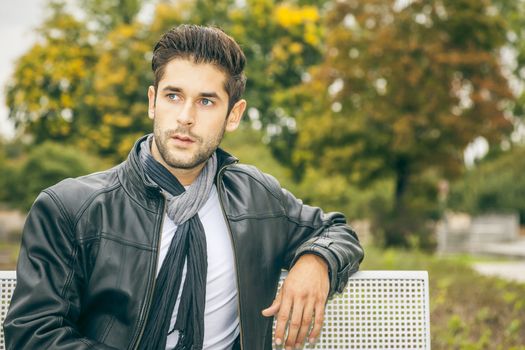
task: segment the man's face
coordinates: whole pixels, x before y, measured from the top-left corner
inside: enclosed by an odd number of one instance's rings
[[[154,120],[154,143],[152,147],[153,155],[159,154],[164,164],[176,169],[193,169],[203,165],[216,149],[221,141],[225,131],[234,131],[237,127],[245,107],[245,100],[238,101],[228,115],[228,95],[224,88],[226,75],[212,64],[204,63],[196,64],[186,59],[173,59],[166,65],[164,74],[158,85],[156,95],[154,87],[150,87],[148,92],[149,104],[149,117]]]

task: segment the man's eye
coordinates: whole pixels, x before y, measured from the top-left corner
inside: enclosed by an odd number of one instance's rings
[[[176,94],[169,94],[167,95],[168,99],[173,100],[180,100],[180,97]]]
[[[213,101],[209,99],[205,98],[204,97],[201,101],[201,104],[205,106],[209,106],[213,105]]]

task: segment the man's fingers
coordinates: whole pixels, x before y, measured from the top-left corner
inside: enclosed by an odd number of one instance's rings
[[[289,319],[292,308],[292,299],[288,297],[282,298],[280,307],[278,313],[276,317],[275,340],[275,345],[279,345],[283,344],[283,341],[285,333],[286,326]]]
[[[315,343],[320,335],[321,329],[323,325],[324,315],[325,303],[323,302],[318,302],[316,305],[314,314],[315,312],[314,324],[310,333],[309,339],[309,343]]]
[[[298,343],[297,338],[298,333],[301,327],[303,315],[304,303],[301,299],[297,298],[294,301],[289,324],[288,327],[288,333],[287,338],[285,343],[287,350],[289,347],[294,348],[297,343]]]
[[[267,317],[274,316],[279,310],[281,302],[282,294],[283,293],[279,292],[274,300],[270,306],[262,311],[263,316]]]
[[[302,315],[302,319],[300,328],[295,342],[295,346],[298,347],[302,346],[305,343],[306,337],[310,328],[312,322],[314,310],[314,303],[308,303],[305,307]]]
[[[275,338],[275,344],[279,346],[284,344],[287,350],[303,347],[306,338],[310,336],[308,342],[312,343],[316,341],[320,334],[323,323],[325,303],[329,290],[328,267],[326,261],[312,254],[304,254],[293,266],[284,282],[277,298],[270,307],[261,312],[266,316],[272,316],[276,317]]]

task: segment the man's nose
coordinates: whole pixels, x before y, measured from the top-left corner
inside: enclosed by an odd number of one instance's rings
[[[177,116],[177,122],[182,125],[191,125],[194,123],[195,119],[195,111],[194,104],[190,101],[186,101],[183,106],[183,107],[179,112]]]

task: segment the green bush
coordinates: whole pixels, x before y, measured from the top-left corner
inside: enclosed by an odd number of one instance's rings
[[[466,174],[463,179],[457,182],[452,188],[449,204],[451,208],[475,214],[491,212],[519,212],[521,224],[525,224],[525,183],[525,146],[517,147],[505,152],[494,158],[489,159],[480,163]]]
[[[68,177],[75,177],[93,172],[109,166],[102,161],[74,147],[67,145],[47,142],[40,145],[31,147],[26,155],[15,159],[3,159],[5,165],[2,168],[0,200],[6,203],[10,207],[25,210],[29,210],[34,200],[40,191]]]

